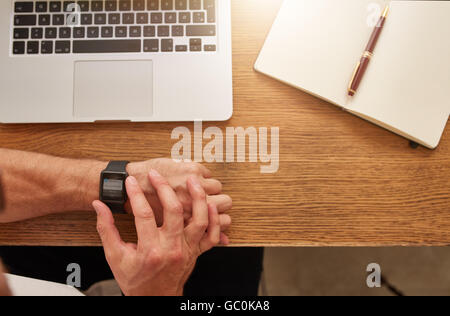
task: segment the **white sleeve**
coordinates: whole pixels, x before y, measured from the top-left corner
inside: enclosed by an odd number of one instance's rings
[[[9,274],[6,274],[6,279],[13,296],[84,296],[84,294],[79,291],[75,288],[67,285],[50,282],[28,278],[13,275]]]

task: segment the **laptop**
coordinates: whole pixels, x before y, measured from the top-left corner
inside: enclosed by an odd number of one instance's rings
[[[1,0],[0,8],[0,123],[64,123],[118,121],[149,122],[176,121],[224,121],[231,117],[233,110],[232,81],[231,19],[230,0],[127,0],[29,1]]]

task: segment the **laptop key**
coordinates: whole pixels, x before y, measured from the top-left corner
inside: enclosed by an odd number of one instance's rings
[[[34,8],[33,7],[33,2],[16,2],[15,5],[15,13],[32,13]]]
[[[43,2],[36,2],[36,6],[35,11],[38,13],[43,13],[47,12],[48,8],[48,2],[47,2],[41,1]]]
[[[54,16],[53,14],[52,20],[52,24],[55,25],[59,26],[60,25],[64,25],[65,23],[65,19],[63,14],[55,14]]]
[[[131,0],[119,0],[119,10],[122,11],[130,11],[131,9]]]
[[[187,52],[188,48],[188,46],[186,45],[179,45],[175,46],[175,51],[178,52]]]
[[[216,50],[216,45],[204,45],[204,51],[207,52],[215,52]]]
[[[158,26],[158,37],[169,37],[170,35],[170,27],[168,26]]]
[[[111,38],[113,35],[113,27],[108,27],[108,26],[106,27],[102,27],[101,32],[101,36],[104,38]]]
[[[130,29],[130,37],[141,37],[141,26],[131,26]]]
[[[76,7],[74,6],[75,2],[76,1],[64,1],[63,4],[63,12],[72,12],[76,11]]]
[[[147,0],[147,9],[151,11],[155,11],[159,10],[159,0]]]
[[[189,2],[189,9],[192,10],[200,10],[202,9],[201,4],[201,0],[189,0],[190,4]]]
[[[122,24],[134,24],[134,13],[123,13],[122,16]]]
[[[31,31],[31,38],[34,39],[42,39],[43,37],[43,28],[32,28]]]
[[[157,39],[151,39],[147,40],[144,40],[143,43],[143,48],[144,52],[159,52],[159,40]]]
[[[13,54],[17,55],[21,55],[25,54],[25,42],[14,42],[13,45]]]
[[[92,1],[91,4],[91,11],[95,12],[99,12],[103,11],[103,1]]]
[[[173,24],[177,22],[177,13],[175,12],[166,12],[165,15],[165,23],[168,24]]]
[[[141,48],[142,44],[141,40],[114,40],[73,40],[73,53],[136,53],[141,52]]]
[[[151,13],[151,23],[154,24],[161,24],[162,22],[163,17],[162,13]]]
[[[108,11],[117,11],[117,1],[115,0],[107,0],[105,3],[105,10]]]
[[[27,53],[30,54],[38,54],[39,52],[39,41],[29,41],[27,44]]]
[[[186,36],[216,36],[216,26],[214,25],[187,25],[186,28]]]
[[[161,42],[161,51],[164,52],[173,52],[173,39],[162,39]]]
[[[191,40],[190,38],[190,43],[191,47],[193,45],[201,45],[202,43],[202,39],[198,38],[193,38]]]
[[[204,10],[206,10],[207,14],[207,22],[210,23],[215,23],[216,21],[216,13],[215,0],[204,0]]]
[[[73,30],[73,37],[76,38],[84,38],[85,36],[85,27],[74,27]]]
[[[55,44],[55,53],[58,54],[66,54],[70,53],[71,43],[70,41],[56,41]]]
[[[29,29],[25,28],[21,28],[17,29],[18,28],[14,29],[14,39],[28,39],[29,35]]]
[[[14,18],[14,25],[17,26],[32,26],[36,25],[37,20],[37,16],[35,15],[16,15]]]
[[[173,0],[161,0],[161,10],[173,10]]]
[[[180,12],[179,15],[179,23],[190,23],[191,21],[191,13],[189,12]]]
[[[90,38],[98,38],[99,36],[99,27],[88,27],[87,30],[87,37]]]
[[[133,0],[133,10],[136,11],[144,11],[145,9],[145,0]]]
[[[46,28],[45,31],[45,38],[48,39],[53,39],[57,38],[57,28]]]
[[[77,3],[79,6],[81,10],[81,12],[88,12],[90,8],[89,5],[89,1],[78,1]]]
[[[193,15],[193,22],[196,23],[204,23],[205,21],[205,13],[203,12],[194,12]]]
[[[108,19],[108,23],[111,24],[115,25],[116,24],[120,24],[120,13],[111,13],[110,15],[109,13]]]
[[[65,39],[67,38],[71,38],[71,28],[69,27],[64,27],[59,29],[59,38]]]
[[[190,51],[193,52],[200,52],[202,49],[202,39],[196,38],[192,38],[194,39],[190,39]]]
[[[58,1],[51,1],[50,4],[50,12],[61,12],[62,8],[62,3]]]
[[[144,26],[144,37],[155,37],[156,35],[156,33],[155,26],[150,26],[146,25],[148,26]]]
[[[172,26],[172,36],[175,37],[179,37],[184,36],[184,26],[176,25],[177,26]]]
[[[175,9],[178,10],[187,10],[187,0],[175,0]]]
[[[94,23],[97,25],[105,25],[106,23],[106,19],[107,17],[105,13],[100,13],[102,14],[95,14],[94,19]]]
[[[81,25],[91,25],[93,22],[93,15],[91,14],[81,14]]]
[[[127,27],[125,26],[120,26],[116,27],[115,31],[116,37],[122,38],[127,37]]]
[[[50,25],[51,19],[50,15],[39,15],[39,25],[46,26]]]
[[[148,13],[137,13],[136,18],[136,23],[139,24],[148,24],[149,18]]]
[[[42,41],[41,44],[41,54],[52,54],[53,52],[53,42],[51,41]]]

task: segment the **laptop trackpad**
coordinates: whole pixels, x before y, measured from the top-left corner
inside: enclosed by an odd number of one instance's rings
[[[153,61],[80,61],[75,63],[74,76],[74,116],[78,118],[87,118],[95,120],[132,120],[133,118],[150,117],[153,115]]]

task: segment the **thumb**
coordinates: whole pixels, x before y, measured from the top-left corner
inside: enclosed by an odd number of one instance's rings
[[[92,204],[97,214],[97,230],[101,239],[104,249],[106,258],[110,263],[110,260],[115,260],[121,256],[123,248],[125,244],[121,238],[119,232],[116,227],[114,223],[114,219],[111,211],[108,206],[103,203],[99,201],[94,201]]]

